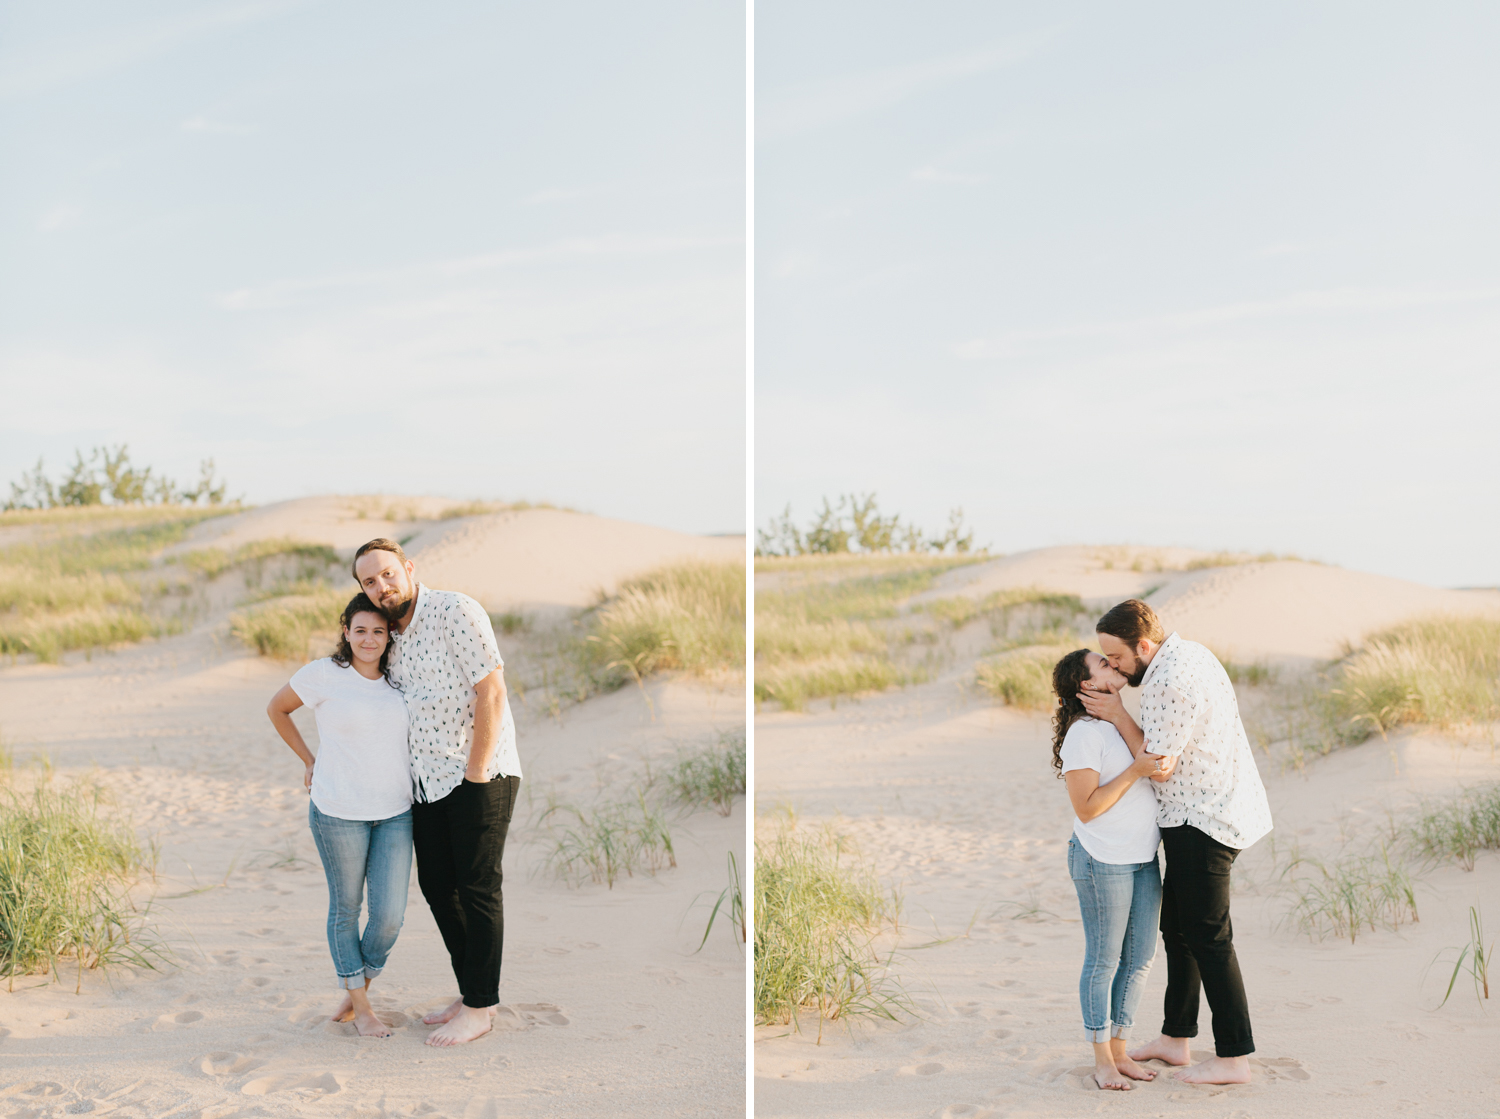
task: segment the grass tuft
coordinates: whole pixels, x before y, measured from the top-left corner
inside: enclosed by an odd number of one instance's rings
[[[745,571],[743,563],[690,562],[662,568],[622,584],[616,596],[596,609],[584,649],[589,666],[607,686],[619,686],[663,670],[681,669],[699,674],[745,667]]]
[[[665,785],[679,802],[695,806],[712,807],[722,816],[731,815],[734,797],[746,794],[746,736],[744,728],[721,735],[719,741],[696,751],[679,752],[677,759],[665,775]]]
[[[1077,646],[1060,644],[1015,652],[993,661],[981,662],[976,669],[976,682],[981,689],[991,696],[1019,709],[1035,711],[1048,711],[1056,704],[1052,689],[1052,671],[1059,659]]]
[[[51,973],[60,983],[65,963],[75,968],[80,991],[83,971],[121,963],[150,967],[162,951],[143,930],[143,917],[129,899],[128,888],[145,866],[141,849],[131,829],[99,814],[99,789],[86,786],[60,788],[42,778],[28,794],[7,786],[0,790],[0,963],[13,991],[15,976]]]
[[[637,788],[632,799],[601,802],[587,809],[553,802],[540,818],[539,827],[546,835],[550,845],[543,862],[549,872],[575,886],[588,879],[611,887],[620,875],[633,876],[637,870],[652,874],[676,863],[670,828],[662,811],[648,803],[643,792]]]
[[[1467,790],[1445,801],[1425,801],[1408,828],[1413,849],[1431,859],[1452,859],[1471,872],[1474,868],[1479,851],[1500,849],[1500,784],[1492,784]]]
[[[873,943],[883,927],[898,927],[900,896],[882,888],[870,870],[853,860],[847,839],[827,829],[816,835],[800,833],[786,820],[768,838],[756,840],[753,886],[755,939],[754,1006],[757,1023],[798,1025],[799,1012],[810,1009],[819,1015],[819,1038],[823,1021],[869,1014],[894,1020],[909,1004],[889,972],[890,957],[882,959]]]
[[[343,608],[352,596],[350,592],[325,588],[308,595],[292,596],[231,616],[231,632],[261,655],[282,659],[306,661],[310,656],[310,645],[315,638],[327,637],[331,649],[340,634],[338,620]]]
[[[1281,873],[1295,900],[1285,919],[1303,932],[1320,940],[1326,935],[1348,938],[1353,944],[1362,929],[1397,928],[1402,924],[1419,920],[1412,879],[1406,868],[1391,859],[1389,850],[1382,845],[1379,855],[1346,855],[1327,863],[1295,854]],[[1301,877],[1298,872],[1306,865],[1318,871],[1316,875]]]

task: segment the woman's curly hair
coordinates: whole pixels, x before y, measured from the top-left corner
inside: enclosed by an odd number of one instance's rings
[[[331,659],[341,667],[350,667],[353,659],[352,648],[348,638],[348,631],[354,617],[361,613],[372,613],[385,620],[385,615],[365,593],[361,592],[352,598],[343,611],[340,618],[340,635],[338,647],[331,655]],[[389,659],[393,644],[390,634],[389,621],[386,621],[388,638],[379,662],[379,671],[389,686],[396,687],[389,676]]]
[[[1092,677],[1086,658],[1089,650],[1081,648],[1067,654],[1053,667],[1052,686],[1059,702],[1053,717],[1053,752],[1052,763],[1058,777],[1062,778],[1062,765],[1061,750],[1068,731],[1078,718],[1087,716],[1087,712],[1078,696],[1084,682]]]

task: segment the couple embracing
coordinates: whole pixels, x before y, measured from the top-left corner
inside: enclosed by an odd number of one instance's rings
[[[1246,994],[1233,944],[1230,911],[1231,868],[1237,856],[1272,829],[1269,806],[1239,714],[1233,684],[1208,648],[1166,632],[1151,606],[1133,598],[1110,609],[1095,625],[1102,654],[1082,649],[1065,655],[1052,671],[1058,706],[1054,720],[1053,765],[1064,780],[1076,818],[1068,849],[1068,869],[1078,894],[1086,941],[1080,992],[1085,1030],[1095,1052],[1095,1081],[1101,1089],[1123,1090],[1157,1075],[1143,1060],[1187,1067],[1198,1022],[1200,986],[1211,1007],[1216,1056],[1173,1075],[1187,1083],[1248,1083],[1254,1045]],[[1158,923],[1168,959],[1162,1035],[1128,1052],[1126,1042],[1155,952]],[[1140,688],[1140,723],[1128,715],[1119,696],[1125,685]],[[1167,860],[1164,878],[1157,863],[1159,843]]]
[[[299,669],[267,705],[275,730],[305,764],[304,784],[310,792],[309,823],[329,884],[327,933],[338,987],[346,994],[333,1019],[353,1022],[362,1036],[388,1037],[391,1032],[373,1013],[367,990],[383,969],[404,920],[413,854],[419,883],[450,956],[461,997],[423,1022],[438,1027],[426,1039],[431,1046],[456,1046],[488,1033],[497,1009],[503,940],[502,857],[521,775],[501,659],[488,615],[475,599],[422,586],[398,542],[378,537],[356,551],[352,571],[360,590],[343,609],[338,650]],[[315,759],[289,715],[304,704],[314,711],[321,746]],[[359,927],[362,898],[368,892],[368,918],[362,935]]]

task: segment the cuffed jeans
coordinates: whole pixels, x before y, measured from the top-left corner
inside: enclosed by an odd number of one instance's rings
[[[1221,1058],[1247,1055],[1255,1050],[1246,995],[1233,944],[1230,914],[1230,871],[1239,851],[1216,841],[1193,826],[1161,827],[1166,863],[1160,923],[1168,968],[1162,1033],[1168,1037],[1189,1038],[1197,1036],[1200,984],[1207,997],[1212,1014],[1216,1053]]]
[[[464,781],[439,801],[413,804],[412,812],[419,885],[430,907],[448,952],[464,1005],[478,1009],[497,1005],[503,943],[502,857],[520,778],[501,776],[487,782]]]
[[[1091,857],[1074,834],[1068,845],[1068,869],[1078,895],[1085,936],[1085,957],[1079,988],[1086,1038],[1095,1043],[1128,1036],[1155,953],[1158,916],[1162,895],[1162,882],[1156,855],[1146,862],[1125,864],[1102,863]]]
[[[411,811],[383,820],[348,820],[323,814],[310,801],[309,822],[325,871],[329,889],[328,940],[340,988],[348,989],[362,988],[382,971],[404,921],[413,852]],[[359,930],[362,896],[368,891],[368,917],[362,936]]]

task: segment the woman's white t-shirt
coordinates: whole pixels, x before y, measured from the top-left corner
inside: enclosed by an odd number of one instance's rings
[[[409,810],[413,799],[408,736],[407,707],[403,694],[380,677],[370,681],[352,667],[341,667],[330,658],[321,658],[302,667],[291,678],[290,687],[314,713],[320,742],[311,789],[311,798],[320,812],[332,817],[353,820],[384,820]]]
[[[1097,861],[1110,864],[1145,863],[1155,856],[1160,839],[1157,822],[1158,804],[1149,779],[1141,778],[1135,782],[1111,808],[1087,823],[1075,817],[1074,831],[1087,853]],[[1104,785],[1124,772],[1135,760],[1123,738],[1111,723],[1084,717],[1076,720],[1068,730],[1061,749],[1062,773],[1091,768],[1099,773],[1099,785]]]

